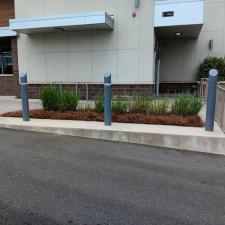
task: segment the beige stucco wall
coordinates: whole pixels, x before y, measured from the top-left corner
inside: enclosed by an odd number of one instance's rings
[[[154,82],[153,63],[154,39],[154,30],[153,26],[154,14],[153,0],[142,0],[140,7],[137,11],[137,18],[130,16],[133,9],[133,0],[15,0],[15,6],[16,18],[51,15],[56,15],[82,12],[105,11],[115,16],[115,27],[114,31],[90,31],[51,33],[28,35],[22,35],[18,38],[19,66],[20,72],[28,72],[29,76],[29,81],[33,83],[59,82],[68,83],[72,82],[97,83],[102,82],[104,72],[108,71],[112,72],[112,78],[114,83],[150,83]]]
[[[205,57],[210,56],[218,56],[225,57],[225,0],[205,0],[204,19],[204,25],[201,31],[200,35],[198,39],[180,40],[167,40],[162,42],[161,73],[161,80],[166,82],[170,81],[177,82],[191,82],[196,80],[196,69],[199,64]],[[214,47],[210,51],[208,46],[211,38],[214,42]]]

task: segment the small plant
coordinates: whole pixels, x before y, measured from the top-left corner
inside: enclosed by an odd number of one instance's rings
[[[123,114],[127,113],[128,109],[128,102],[126,101],[116,100],[112,102],[112,112],[115,113],[119,114]]]
[[[104,112],[104,97],[101,95],[97,95],[95,98],[95,111],[98,112]]]
[[[49,86],[49,87],[44,88],[41,93],[41,96],[40,96],[44,110],[49,111],[57,111],[59,109],[59,105],[60,97],[59,90],[57,88]]]
[[[209,70],[213,68],[218,70],[219,74],[218,80],[219,79],[221,81],[225,80],[225,58],[219,57],[206,57],[203,62],[199,65],[198,70],[198,80],[201,80],[201,78],[208,78],[209,74]]]
[[[203,104],[202,99],[197,97],[193,95],[187,94],[182,94],[184,95],[179,95],[175,100],[175,101],[172,105],[172,113],[180,115],[185,116],[197,115],[200,111],[202,108]]]
[[[164,99],[162,100],[154,100],[150,102],[149,107],[149,113],[153,115],[162,115],[167,113],[168,109],[169,103],[168,99]]]
[[[62,91],[60,95],[60,111],[64,111],[62,112],[69,111],[76,111],[78,103],[79,103],[79,95],[71,91],[64,90],[66,91]]]
[[[76,111],[77,106],[79,101],[79,95],[76,94],[71,91],[61,91],[58,89],[52,86],[51,86],[44,88],[42,92],[41,93],[41,99],[43,107],[46,111]]]
[[[150,104],[153,99],[149,97],[141,96],[136,97],[134,100],[133,99],[130,103],[129,112],[134,113],[148,113],[149,107]]]

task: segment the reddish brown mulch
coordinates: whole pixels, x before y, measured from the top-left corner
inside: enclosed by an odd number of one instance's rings
[[[112,117],[113,122],[126,123],[131,123],[150,124],[167,125],[182,126],[199,127],[203,127],[203,123],[202,119],[198,116],[189,116],[185,117],[177,115],[172,114],[162,115],[164,116],[159,116],[140,114],[134,114],[128,113],[126,114],[113,114]],[[76,112],[58,112],[39,110],[31,110],[30,113],[30,117],[32,118],[43,119],[50,119],[69,120],[73,120],[94,121],[103,121],[104,118],[103,113],[89,112],[80,111]],[[22,117],[22,112],[20,111],[21,112],[16,112],[6,113],[1,116],[5,117]]]

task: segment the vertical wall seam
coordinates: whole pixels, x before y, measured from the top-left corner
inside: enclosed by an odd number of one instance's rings
[[[117,82],[118,82],[119,78],[119,27],[116,28],[116,43],[117,47],[116,54],[116,71],[117,75],[116,73],[116,77],[115,81],[113,78],[112,81]],[[116,3],[116,7],[117,17],[119,14],[119,10],[118,12],[119,8],[119,1],[121,0],[117,0]],[[116,22],[117,27],[118,25],[118,22]]]
[[[137,79],[138,77],[138,81],[140,81],[140,61],[141,49],[140,51],[141,43],[141,22],[140,24],[141,20],[141,12],[140,7],[142,6],[139,6],[138,11],[138,49],[137,53],[138,59],[137,65],[138,69],[137,73],[138,71],[137,77],[138,75]]]
[[[65,32],[66,43],[67,57],[67,70],[68,74],[67,79],[68,83],[70,80],[70,74],[71,70],[70,72],[69,58],[69,42],[68,37],[69,33],[67,32]]]
[[[45,74],[46,80],[48,80],[48,76],[47,65],[47,56],[46,41],[46,34],[43,34],[44,49],[44,53],[45,67]]]

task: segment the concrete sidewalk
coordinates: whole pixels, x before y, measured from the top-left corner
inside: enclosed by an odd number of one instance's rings
[[[125,124],[115,123],[110,127],[106,127],[103,123],[99,122],[74,121],[56,120],[47,120],[33,119],[29,122],[23,122],[21,118],[10,118],[0,117],[0,127],[3,128],[17,129],[31,131],[40,132],[83,137],[106,140],[126,142],[171,148],[173,148],[201,152],[225,155],[225,135],[216,123],[215,132],[206,132],[204,128],[182,127],[175,126],[153,125],[131,124]]]
[[[21,99],[18,99],[14,97],[9,96],[3,97],[5,96],[0,96],[0,114],[1,114],[9,112],[20,111],[22,110]],[[42,107],[41,101],[36,99],[30,99],[29,102],[29,106],[31,110],[34,109],[41,109]]]

